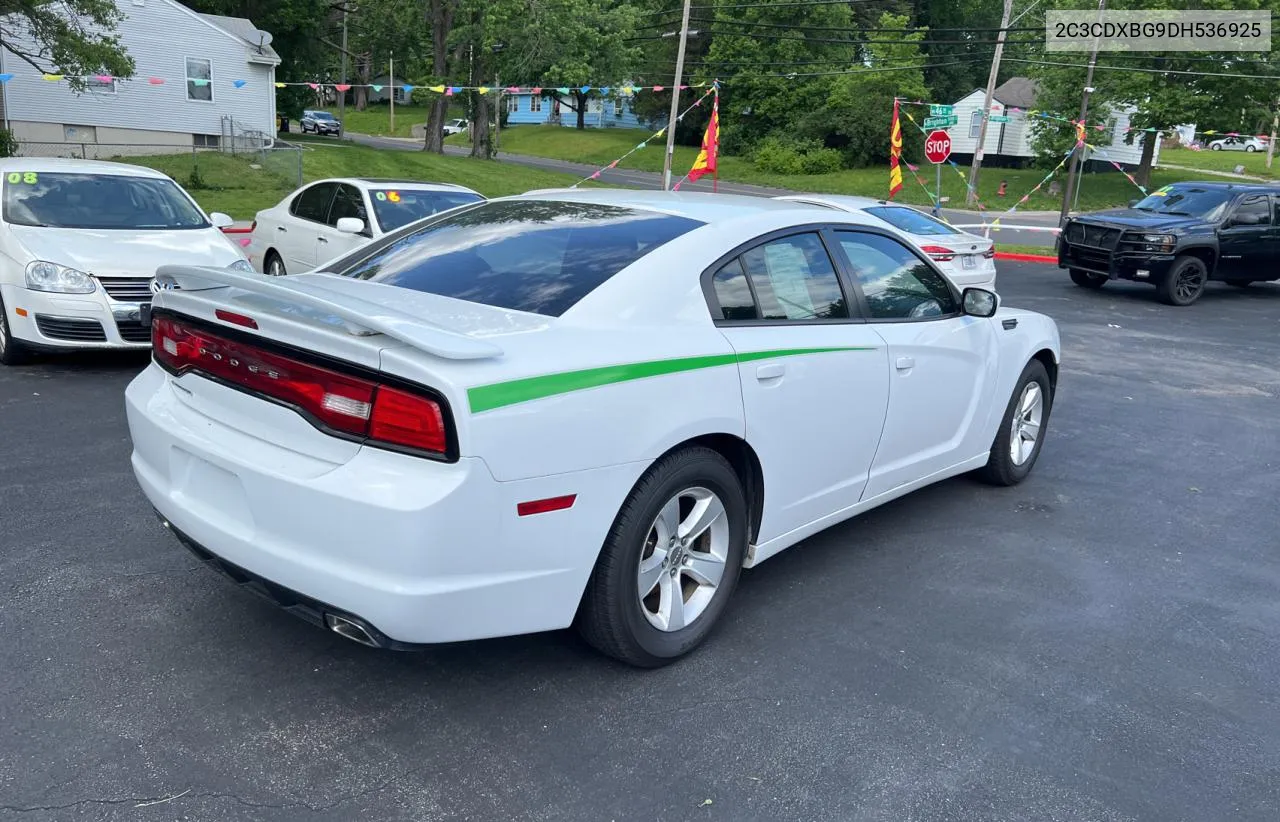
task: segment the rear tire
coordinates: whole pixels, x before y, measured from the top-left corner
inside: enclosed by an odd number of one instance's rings
[[[6,308],[2,300],[0,300],[0,364],[7,366],[13,366],[25,363],[29,358],[29,350],[22,342],[13,337]]]
[[[1252,145],[1248,145],[1244,150],[1248,153],[1252,153],[1257,151],[1256,147]]]
[[[283,261],[277,252],[273,250],[269,250],[264,258],[264,273],[269,276],[286,276],[287,272]]]
[[[1039,456],[1047,429],[1053,401],[1053,391],[1045,366],[1038,360],[1033,359],[1024,368],[1001,421],[999,430],[993,442],[987,464],[977,472],[981,479],[993,485],[1010,486],[1018,484],[1028,476]]]
[[[1095,274],[1079,269],[1069,269],[1069,274],[1072,281],[1078,286],[1094,290],[1100,289],[1108,282],[1108,278],[1103,275]]]
[[[1203,294],[1208,278],[1208,271],[1203,261],[1198,258],[1184,255],[1177,258],[1163,278],[1157,283],[1157,292],[1160,300],[1166,304],[1183,307],[1192,304]]]
[[[740,574],[748,542],[748,508],[743,488],[732,466],[718,453],[701,446],[670,453],[654,464],[637,483],[620,510],[605,541],[585,591],[575,624],[585,641],[601,652],[633,666],[651,668],[663,666],[690,652],[705,640],[728,604]]]

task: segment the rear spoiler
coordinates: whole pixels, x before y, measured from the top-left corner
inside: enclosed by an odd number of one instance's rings
[[[304,282],[292,277],[275,277],[223,268],[174,265],[164,265],[156,270],[156,280],[159,290],[202,291],[230,287],[323,311],[341,319],[348,333],[357,336],[386,335],[430,354],[447,359],[460,360],[486,359],[501,356],[504,351],[497,345],[431,324],[418,317],[345,294],[340,294],[313,282]]]

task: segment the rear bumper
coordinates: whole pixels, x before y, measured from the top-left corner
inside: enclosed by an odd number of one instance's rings
[[[42,292],[11,285],[0,285],[0,297],[3,301],[11,331],[16,338],[41,349],[58,350],[91,349],[133,349],[144,350],[150,348],[150,333],[140,322],[139,304],[119,302],[108,298],[102,290],[83,295]]]
[[[445,464],[363,446],[338,458],[311,457],[250,436],[180,399],[172,379],[153,364],[131,383],[125,396],[136,478],[154,508],[189,547],[244,585],[277,592],[276,602],[301,616],[334,614],[358,620],[385,648],[458,641],[558,629],[570,625],[608,527],[641,468],[628,465],[499,484],[482,461],[472,457]],[[573,508],[534,516],[517,517],[517,502],[577,493]],[[264,402],[263,415],[281,411]],[[228,388],[242,404],[251,399]]]

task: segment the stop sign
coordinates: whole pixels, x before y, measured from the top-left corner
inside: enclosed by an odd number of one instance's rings
[[[946,131],[940,129],[930,132],[927,136],[925,142],[925,156],[931,163],[940,164],[947,160],[951,152],[951,138]]]

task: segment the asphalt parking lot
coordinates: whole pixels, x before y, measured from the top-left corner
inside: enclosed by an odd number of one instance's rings
[[[198,566],[157,523],[132,477],[121,392],[146,360],[135,356],[48,358],[0,377],[0,819],[257,820],[1159,820],[1274,820],[1280,816],[1280,498],[1280,286],[1212,287],[1195,306],[1161,306],[1148,286],[1118,285],[1087,293],[1052,266],[1002,263],[999,287],[1008,303],[1052,314],[1063,331],[1065,360],[1046,447],[1030,480],[1014,489],[992,489],[962,477],[925,490],[809,540],[746,574],[724,625],[696,655],[667,669],[645,673],[605,661],[567,632],[462,645],[411,656],[365,649],[275,611]]]

